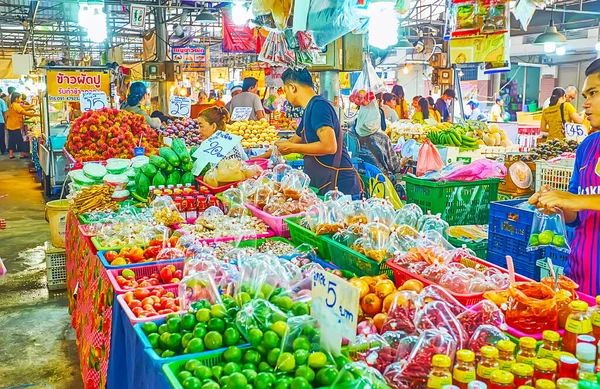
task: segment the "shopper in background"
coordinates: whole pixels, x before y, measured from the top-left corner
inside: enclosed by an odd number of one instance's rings
[[[432,96],[428,96],[427,99],[429,106],[429,110],[430,118],[434,119],[436,122],[440,123],[441,121],[441,116],[439,112],[435,109],[435,102]]]
[[[200,112],[198,119],[200,138],[204,141],[218,131],[225,131],[226,125],[229,121],[230,117],[229,112],[223,107],[209,107]],[[225,158],[230,159],[249,160],[247,155],[242,147],[241,143],[238,143],[227,155]]]
[[[6,127],[5,125],[7,117],[8,107],[5,102],[4,99],[0,98],[0,155],[4,155],[7,150]]]
[[[237,86],[233,86],[230,90],[231,99],[225,106],[225,107],[229,112],[231,115],[231,101],[233,98],[241,93],[242,93],[242,88],[243,87],[235,85]]]
[[[448,87],[443,93],[441,97],[437,100],[435,104],[435,108],[440,114],[442,122],[447,122],[451,121],[451,114],[449,108],[450,103],[455,99],[456,95],[454,90]]]
[[[336,111],[329,101],[315,93],[313,81],[309,71],[305,69],[298,70],[288,69],[281,75],[287,99],[295,107],[304,107],[304,115],[295,135],[287,141],[277,141],[276,146],[281,154],[299,153],[304,155],[304,168],[311,180],[311,186],[319,188],[319,193],[323,194],[337,187],[341,191],[356,198],[360,198],[362,191],[358,173],[354,168],[349,155],[344,145],[344,138]]]
[[[385,133],[377,128],[366,126],[358,126],[354,125],[350,135],[356,139],[357,148],[355,156],[366,162],[375,166],[386,175],[391,176],[401,172],[402,166],[401,161],[394,149],[390,137]]]
[[[251,77],[243,79],[242,92],[233,98],[230,103],[231,113],[233,115],[235,108],[252,108],[248,120],[259,120],[265,117],[265,112],[260,98],[258,95],[258,79]]]
[[[576,99],[577,95],[578,92],[576,87],[571,85],[572,86],[567,86],[565,89],[566,94],[565,97],[565,102],[571,103],[572,101]],[[549,107],[550,103],[550,97],[549,97],[544,101],[543,108],[544,109],[548,107]]]
[[[385,119],[393,123],[399,120],[399,117],[395,110],[397,98],[394,94],[388,93],[384,93],[382,99],[383,104],[381,108],[383,109]]]
[[[467,120],[473,120],[477,121],[481,120],[485,120],[485,116],[481,111],[479,107],[479,102],[475,100],[472,99],[468,101],[466,105],[470,107],[471,111],[470,115],[465,115]]]
[[[491,108],[489,121],[494,122],[504,122],[504,102],[503,98],[499,97],[496,97],[495,102],[495,103],[492,108]]]
[[[579,124],[583,123],[584,119],[583,115],[577,113],[575,109],[570,103],[566,102],[566,91],[562,88],[558,87],[553,89],[550,99],[550,105],[542,111],[542,115],[541,119],[540,128],[542,135],[547,137],[547,140],[557,139],[561,140],[564,139],[565,123],[575,123]]]
[[[600,248],[600,227],[600,196],[598,189],[600,185],[600,177],[598,173],[600,162],[600,132],[594,132],[586,137],[577,148],[574,167],[568,192],[553,190],[547,187],[543,187],[529,199],[529,203],[548,212],[553,213],[559,209],[563,212],[565,220],[569,226],[575,228],[573,239],[569,242],[571,250],[567,275],[579,285],[579,292],[593,296],[600,294]],[[588,66],[585,72],[586,77],[583,88],[583,95],[585,99],[583,106],[585,114],[590,123],[592,128],[600,128],[600,59],[597,59]],[[560,97],[553,92],[551,104],[547,109],[557,105],[560,99],[564,99],[564,94]]]
[[[422,97],[418,102],[418,106],[417,110],[413,115],[411,120],[415,123],[425,124],[425,119],[430,119],[429,104],[428,100],[427,99]]]
[[[405,98],[405,93],[403,87],[399,85],[395,85],[392,89],[391,93],[397,97],[397,101],[396,103],[395,110],[399,119],[409,119],[410,114],[408,104]]]
[[[10,107],[10,97],[16,90],[16,88],[11,86],[10,88],[9,86],[7,90],[8,94],[3,97],[3,99],[8,107]]]
[[[6,128],[8,131],[8,148],[10,156],[10,159],[14,159],[14,152],[20,151],[20,158],[22,159],[26,158],[24,149],[22,131],[24,118],[25,116],[32,117],[38,115],[27,110],[21,105],[21,94],[14,91],[11,95],[11,104],[8,111],[6,124]]]
[[[142,105],[147,105],[150,101],[150,94],[147,90],[146,85],[142,82],[135,82],[130,85],[129,92],[124,110],[130,112],[143,116],[147,124],[154,129],[158,129],[161,125],[160,119],[151,117],[146,111],[142,109]]]
[[[411,102],[411,109],[413,115],[419,108],[419,107],[418,103],[422,96],[418,95],[416,96],[414,96]]]

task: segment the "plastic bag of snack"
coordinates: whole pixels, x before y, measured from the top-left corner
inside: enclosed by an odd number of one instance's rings
[[[405,205],[397,211],[395,217],[394,224],[399,225],[406,225],[411,227],[415,229],[418,228],[418,221],[423,215],[423,211],[418,205],[411,203]]]
[[[308,188],[304,188],[298,200],[298,204],[302,210],[303,212],[311,206],[320,203],[321,201],[317,196],[315,192]]]
[[[550,215],[545,214],[536,209],[534,212],[534,216],[532,224],[531,233],[526,251],[532,251],[548,247],[552,247],[563,252],[570,253],[571,249],[569,243],[566,232],[566,227],[564,219],[564,215],[561,211],[557,209],[557,213]]]
[[[506,32],[508,28],[509,20],[510,19],[508,2],[504,0],[487,0],[479,3],[479,13],[482,18],[482,24],[481,31],[485,33],[499,33]]]
[[[351,225],[357,223],[361,223],[365,224],[368,222],[365,208],[364,204],[366,204],[361,200],[357,200],[353,201],[348,199],[341,207],[341,212],[343,216],[346,225]]]
[[[389,254],[396,256],[400,256],[406,254],[412,248],[417,247],[417,241],[419,234],[415,229],[410,226],[406,225],[399,225],[393,229],[389,239]]]
[[[214,167],[209,169],[206,173],[203,178],[203,181],[209,186],[214,187],[218,187],[219,183],[217,177],[217,168]]]
[[[497,327],[493,325],[489,324],[482,324],[476,328],[469,340],[467,348],[471,350],[479,357],[480,353],[481,347],[486,346],[495,346],[498,341],[503,340],[509,340],[508,336]]]
[[[242,161],[235,159],[225,159],[220,161],[217,168],[217,173],[216,178],[219,183],[228,183],[241,181],[245,179],[246,177],[242,170]]]
[[[181,214],[177,209],[175,204],[173,200],[170,196],[159,196],[151,202],[150,207],[152,210],[152,215],[154,219],[158,222],[166,226],[171,226],[180,223],[185,223],[185,220]]]
[[[391,299],[392,301],[389,307],[386,307],[388,300],[384,300],[383,307],[384,312],[387,312],[387,317],[382,327],[381,332],[394,331],[402,331],[408,334],[413,334],[416,330],[414,322],[414,317],[417,309],[422,306],[422,301],[420,296],[414,291],[399,291],[401,292],[394,293]]]
[[[332,201],[316,205],[323,211],[318,216],[318,221],[315,232],[317,235],[332,234],[337,232],[344,227],[343,222],[343,216],[337,203]]]
[[[449,224],[445,221],[441,219],[440,214],[434,216],[436,217],[424,219],[420,227],[420,232],[434,231],[438,232],[442,236],[447,239],[448,233]]]
[[[284,176],[281,182],[281,189],[286,199],[289,198],[296,200],[299,200],[301,194],[303,189],[308,187],[311,178],[300,170],[293,170]]]
[[[465,271],[454,269],[448,269],[446,266],[447,271],[439,279],[438,284],[449,291],[458,294],[468,294],[470,290],[471,278]]]
[[[393,205],[389,200],[376,198],[373,197],[366,201],[366,205],[365,206],[368,220],[373,221],[377,220],[389,226],[392,226],[395,220],[396,212]]]
[[[457,316],[458,321],[460,322],[470,338],[473,335],[479,326],[485,324],[495,326],[501,329],[506,329],[505,317],[501,310],[493,303],[488,300],[483,300],[478,303],[468,308]]]
[[[370,258],[378,262],[382,262],[387,257],[388,249],[388,244],[391,233],[390,229],[385,224],[376,220],[365,225],[362,232],[366,235],[367,241],[365,247],[365,255]]]
[[[442,278],[450,271],[446,265],[438,263],[433,263],[424,269],[421,275],[428,280],[436,284],[440,284]],[[453,275],[455,274],[453,271]]]
[[[417,329],[421,331],[434,328],[445,328],[448,332],[456,341],[459,348],[464,348],[467,344],[469,338],[468,335],[454,314],[446,303],[442,301],[432,301],[417,309],[414,322]]]
[[[478,19],[477,15],[478,11],[478,3],[474,1],[466,0],[468,1],[457,1],[455,0],[452,5],[453,10],[452,14],[453,14],[455,18],[454,26],[454,34],[460,33],[461,35],[470,32],[470,31],[478,29]]]

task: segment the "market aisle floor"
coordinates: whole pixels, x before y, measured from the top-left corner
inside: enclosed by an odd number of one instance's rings
[[[8,270],[8,275],[0,283],[0,389],[19,387],[53,389],[83,389],[74,332],[70,324],[67,299],[64,293],[49,293],[46,287],[46,269],[43,245],[50,237],[48,224],[44,216],[44,197],[35,175],[28,172],[28,160],[10,159],[5,155],[0,157],[0,195],[8,193],[8,197],[0,200],[0,217],[7,220],[7,229],[0,232],[0,255]]]

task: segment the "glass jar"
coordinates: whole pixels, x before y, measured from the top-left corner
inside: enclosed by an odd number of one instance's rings
[[[557,381],[557,389],[577,389],[578,387],[578,382],[576,379],[568,378],[559,378]]]
[[[597,344],[600,340],[600,295],[596,297],[596,305],[592,311],[592,331],[593,335],[596,340]]]
[[[562,355],[559,362],[559,371],[558,378],[566,378],[577,379],[578,375],[579,362],[578,359],[572,356]]]
[[[533,380],[534,368],[530,365],[522,363],[514,363],[511,369],[511,372],[514,377],[514,386],[517,387],[529,385],[533,385]]]
[[[490,379],[491,373],[499,368],[499,365],[497,360],[498,356],[498,351],[495,347],[486,345],[481,347],[480,351],[481,355],[481,359],[477,366],[476,375],[478,380],[482,381],[488,386],[490,386]]]
[[[512,341],[508,340],[501,340],[497,342],[496,347],[498,350],[498,362],[500,370],[510,371],[512,366],[515,362],[515,358],[514,353],[516,345]]]
[[[562,349],[567,352],[574,353],[576,352],[577,340],[578,335],[584,334],[588,335],[592,335],[592,322],[590,317],[587,313],[588,305],[585,301],[575,300],[570,303],[569,306],[571,312],[567,319],[564,333],[562,341]]]
[[[537,381],[535,385],[535,389],[555,389],[556,387],[555,383],[553,381],[545,379],[541,379]]]
[[[538,380],[549,380],[553,382],[556,381],[557,363],[550,359],[537,359],[534,363],[534,384],[536,384]]]
[[[432,359],[432,369],[429,375],[427,383],[427,389],[440,389],[447,385],[452,385],[452,374],[450,370],[451,365],[453,361],[447,355],[441,354],[435,354]]]
[[[539,349],[537,354],[538,358],[544,358],[551,359],[558,362],[559,358],[560,349],[559,345],[560,339],[560,335],[555,331],[549,330],[543,331],[543,341]]]
[[[519,363],[524,363],[533,366],[534,362],[537,358],[536,349],[536,339],[529,337],[521,337],[519,342],[520,349],[515,360]]]
[[[459,350],[456,354],[456,363],[453,370],[453,385],[457,386],[462,389],[468,389],[468,384],[476,379],[475,356],[474,352],[470,350]]]
[[[510,372],[502,370],[495,370],[490,374],[491,389],[513,389],[513,384],[514,376]]]

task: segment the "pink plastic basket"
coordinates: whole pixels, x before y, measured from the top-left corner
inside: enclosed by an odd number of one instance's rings
[[[122,294],[117,295],[117,299],[119,303],[129,319],[132,324],[156,320],[167,316],[169,315],[159,315],[151,317],[141,318],[137,318],[133,313],[127,304],[124,300],[124,295]],[[173,292],[176,299],[178,296],[178,284],[173,286],[164,286],[165,292]],[[184,310],[181,310],[177,313],[184,313]]]
[[[267,170],[269,161],[268,159],[260,158],[252,158],[254,159],[247,160],[246,163],[249,164],[255,164],[260,166],[263,170]]]
[[[135,273],[137,279],[139,277],[149,276],[154,273],[159,273],[161,269],[168,265],[174,265],[177,270],[183,270],[185,261],[181,260],[182,261],[161,263],[160,261],[149,265],[128,268]],[[125,269],[107,269],[108,276],[112,284],[114,289],[117,294],[123,294],[129,291],[133,291],[135,289],[125,289],[120,287],[116,280],[116,279]],[[166,289],[168,287],[177,287],[178,284],[174,283],[164,284],[144,288],[148,290],[153,290],[160,286]]]
[[[293,217],[305,216],[305,212],[297,214],[282,216],[274,216],[268,213],[261,210],[250,203],[246,203],[245,205],[251,212],[254,216],[260,219],[272,229],[275,235],[275,236],[290,237],[289,227],[287,223],[285,223],[285,219]]]
[[[200,239],[199,242],[208,243],[228,242],[233,241],[237,239],[245,240],[252,239],[257,239],[268,238],[274,236],[274,235],[273,231],[269,230],[265,233],[251,236],[244,236],[240,238],[236,237],[228,237],[216,238],[204,239]]]
[[[542,333],[536,333],[532,334],[523,332],[508,325],[505,332],[514,337],[518,339],[522,337],[531,337],[539,341],[543,339]],[[591,296],[582,293],[578,293],[578,299],[587,302],[591,306],[596,306],[595,298]],[[562,337],[564,333],[564,328],[557,331],[560,335]]]

